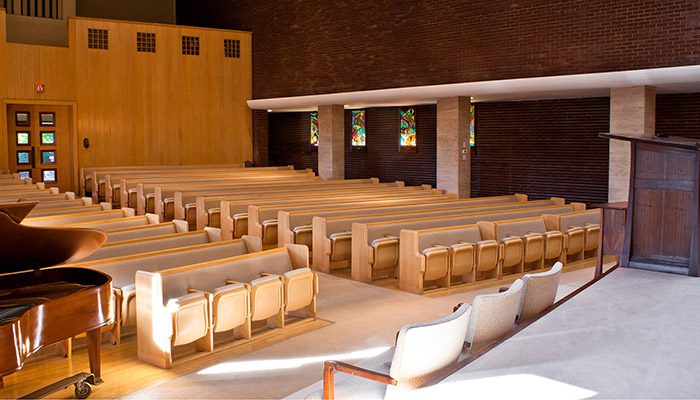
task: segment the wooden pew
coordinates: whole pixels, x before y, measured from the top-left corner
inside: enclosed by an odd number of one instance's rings
[[[98,221],[121,218],[132,217],[135,215],[133,209],[125,208],[126,209],[121,209],[83,213],[63,215],[48,216],[32,218],[25,218],[22,222],[23,225],[30,226],[58,226],[69,225],[87,222]]]
[[[311,251],[313,247],[312,227],[313,216],[326,217],[347,217],[366,214],[368,210],[367,204],[354,204],[350,206],[341,204],[336,207],[326,206],[319,208],[309,209],[303,206],[285,208],[277,213],[278,243],[281,246],[285,244],[305,244]],[[380,213],[430,210],[472,205],[517,202],[527,201],[527,195],[517,194],[513,195],[463,199],[451,198],[446,199],[436,198],[413,202],[406,204],[405,202],[381,204],[371,204],[371,213]]]
[[[67,227],[100,229],[108,233],[111,231],[122,228],[135,227],[141,227],[149,225],[159,224],[158,216],[153,214],[147,214],[143,216],[137,216],[109,219],[89,221],[69,224],[65,225]]]
[[[115,323],[112,328],[114,342],[119,343],[123,327],[136,324],[135,275],[138,270],[152,272],[193,264],[211,261],[261,251],[261,244],[253,238],[246,237],[241,239],[230,241],[195,244],[182,247],[165,249],[157,251],[142,252],[111,258],[69,264],[64,266],[88,268],[107,273],[112,279],[112,284],[115,301]],[[151,244],[144,242],[142,249],[152,248]],[[206,237],[206,233],[198,234]]]
[[[18,190],[20,191],[24,190],[28,190],[45,189],[45,183],[42,182],[38,183],[28,183],[23,180],[21,181],[0,181],[0,193],[5,192]]]
[[[318,209],[319,207],[313,204],[289,205],[283,204],[281,205],[250,205],[248,208],[248,234],[262,238],[264,245],[276,245],[278,236],[278,223],[277,218],[279,211],[306,209],[307,210]],[[470,202],[460,203],[448,208],[431,209],[429,204],[425,210],[420,211],[421,207],[411,210],[393,211],[382,210],[381,214],[390,217],[410,216],[415,215],[417,211],[424,213],[435,213],[435,215],[456,213],[479,207],[490,206],[501,203],[490,204],[488,200],[483,200],[475,199]],[[351,202],[339,202],[326,206],[329,211],[336,207],[341,208],[344,206],[361,204],[362,202],[349,201]],[[373,211],[374,206],[368,206],[362,214],[355,214],[355,216],[363,216],[377,213]],[[564,203],[563,199],[541,201],[540,204],[545,205]],[[509,202],[504,202],[505,206],[510,208]],[[493,201],[500,201],[501,197]]]
[[[481,212],[461,214],[451,216],[416,218],[352,224],[352,242],[351,271],[352,279],[368,283],[379,277],[394,277],[399,260],[399,237],[401,229],[421,229],[444,226],[457,225],[466,225],[484,221],[493,221],[538,216],[545,214],[560,213],[585,209],[585,205],[580,203],[572,203],[567,205],[555,205],[544,207],[505,210],[492,212]]]
[[[596,209],[554,214],[545,214],[541,216],[489,222],[481,221],[475,224],[419,229],[401,229],[400,236],[399,281],[401,290],[422,294],[427,286],[448,287],[454,284],[469,284],[502,278],[507,272],[519,275],[523,272],[523,268],[504,272],[503,268],[505,259],[510,257],[505,248],[512,239],[521,253],[517,257],[522,265],[527,247],[524,238],[539,233],[543,239],[548,236],[550,240],[544,242],[540,250],[544,253],[544,264],[543,269],[547,269],[557,261],[563,261],[566,257],[567,233],[556,230],[546,224],[545,220],[558,221],[560,216],[582,217],[586,218],[600,212]],[[508,240],[495,240],[500,236]]]
[[[15,189],[10,191],[0,191],[0,202],[9,202],[16,201],[23,198],[42,196],[51,195],[56,195],[60,194],[58,188],[40,189],[30,187],[26,189],[22,190]]]
[[[334,268],[341,268],[349,266],[352,252],[351,242],[352,238],[352,227],[354,223],[368,223],[417,218],[425,218],[434,219],[454,215],[471,214],[483,212],[497,212],[501,210],[536,208],[547,206],[564,204],[564,200],[560,198],[554,198],[546,200],[523,202],[518,201],[502,202],[500,198],[485,198],[475,204],[464,209],[453,210],[440,208],[432,210],[428,208],[420,211],[379,212],[365,211],[362,216],[355,214],[325,217],[316,215],[312,219],[312,240],[313,268],[318,271],[327,272]],[[495,203],[488,203],[488,199],[495,199]],[[522,197],[515,195],[514,200]]]
[[[2,174],[0,174],[0,181],[13,180],[19,180],[21,179],[19,173],[11,173],[10,174],[8,170],[4,170]]]
[[[396,189],[390,193],[371,193],[326,195],[323,199],[319,199],[315,196],[285,196],[286,200],[262,200],[250,199],[234,201],[230,200],[221,201],[221,219],[222,237],[228,239],[244,234],[249,234],[247,214],[249,205],[314,205],[318,207],[336,204],[342,202],[349,203],[374,200],[379,201],[385,200],[412,199],[417,201],[438,196],[449,199],[450,195],[444,195],[438,190],[422,190],[409,187],[407,188]]]
[[[544,218],[547,229],[562,231],[565,235],[565,241],[566,255],[562,260],[563,264],[574,261],[580,261],[589,258],[596,257],[600,239],[600,230],[601,218],[599,209],[592,209],[584,212],[564,213],[553,215],[545,215]]]
[[[187,223],[184,221],[175,220],[169,222],[161,223],[157,223],[119,228],[114,228],[106,232],[108,236],[107,243],[142,238],[187,232],[189,231]]]
[[[321,180],[305,183],[249,186],[233,192],[227,189],[217,188],[213,190],[208,188],[179,189],[171,192],[174,206],[172,213],[176,219],[191,219],[204,218],[200,221],[206,226],[206,220],[207,210],[211,208],[219,208],[221,200],[225,200],[227,196],[251,194],[255,193],[259,195],[279,193],[281,190],[285,193],[310,192],[334,189],[338,190],[371,187],[375,188],[388,187],[404,187],[403,182],[395,182],[379,183],[375,177],[368,179],[340,180]],[[163,202],[167,210],[170,191],[162,190],[160,196],[164,198]]]
[[[266,180],[248,181],[228,181],[214,185],[210,184],[203,184],[183,183],[168,185],[164,184],[140,185],[128,195],[132,202],[135,196],[140,208],[143,201],[147,212],[161,213],[167,218],[184,219],[184,215],[173,207],[177,192],[202,192],[221,195],[228,194],[234,194],[276,189],[281,190],[288,187],[294,187],[298,185],[319,185],[322,181],[315,177],[299,179]]]
[[[33,209],[27,216],[27,218],[33,218],[38,217],[60,215],[85,213],[112,210],[112,205],[108,203],[101,203],[96,205],[84,205],[71,207],[48,208],[39,210]]]
[[[318,179],[311,170],[289,170],[276,173],[252,173],[224,171],[215,172],[178,174],[165,174],[158,176],[125,177],[120,175],[107,175],[100,185],[97,197],[116,203],[124,203],[124,195],[129,196],[129,190],[135,190],[138,184],[156,184],[160,185],[173,184],[177,185],[194,184],[202,185],[207,184],[242,182],[273,181],[298,180],[302,181]],[[118,193],[120,198],[114,198]]]
[[[318,282],[315,273],[308,268],[308,250],[303,246],[288,245],[287,247],[154,272],[138,271],[135,277],[137,313],[137,344],[139,360],[164,368],[171,368],[173,347],[194,342],[197,351],[214,351],[213,333],[219,331],[231,331],[236,337],[251,338],[251,324],[256,321],[266,321],[270,328],[284,328],[286,314],[299,310],[308,317],[316,318],[316,295],[318,291]],[[232,321],[219,328],[216,321]]]
[[[232,164],[230,165],[172,165],[166,166],[162,165],[156,166],[121,166],[99,167],[81,167],[79,170],[79,175],[80,193],[84,195],[88,192],[93,192],[93,181],[95,182],[106,173],[115,172],[132,172],[141,173],[163,171],[184,171],[193,169],[222,168],[242,168],[243,166],[239,164]]]
[[[75,193],[71,192],[65,192],[63,193],[59,193],[29,194],[22,194],[16,197],[6,198],[2,199],[3,202],[23,201],[42,202],[48,202],[70,200],[76,200]]]
[[[37,210],[51,209],[55,209],[69,207],[75,207],[87,205],[93,205],[92,198],[86,197],[72,199],[68,200],[64,200],[46,201],[36,204],[32,211]]]
[[[136,238],[119,241],[114,241],[106,243],[94,253],[80,261],[90,261],[124,256],[128,255],[155,251],[221,241],[220,229],[214,228],[207,228],[200,231],[192,231],[162,235]],[[256,237],[249,240],[259,241]]]

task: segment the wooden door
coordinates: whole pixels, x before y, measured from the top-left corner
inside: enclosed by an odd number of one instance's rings
[[[12,172],[17,172],[24,178],[31,177],[33,182],[44,182],[47,187],[58,187],[63,192],[72,190],[72,173],[71,169],[72,149],[69,132],[71,128],[72,121],[71,106],[11,104],[7,106],[9,166]]]

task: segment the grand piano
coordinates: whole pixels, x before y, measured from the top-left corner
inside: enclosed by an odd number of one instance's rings
[[[83,268],[56,267],[56,265],[82,258],[92,253],[105,242],[106,236],[103,232],[91,229],[43,228],[24,226],[19,224],[36,203],[0,203],[0,389],[4,377],[21,369],[26,359],[42,348],[87,333],[90,373],[77,374],[31,394],[26,397],[41,397],[74,384],[77,397],[84,398],[90,394],[90,384],[100,383],[100,338],[101,328],[112,323],[114,313],[111,298],[111,278],[103,273]]]

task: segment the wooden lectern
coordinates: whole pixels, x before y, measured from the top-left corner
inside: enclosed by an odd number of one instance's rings
[[[604,138],[631,141],[631,164],[628,207],[625,224],[625,236],[620,261],[621,266],[682,274],[696,276],[700,276],[699,261],[699,225],[700,143],[693,139],[674,136],[662,137],[642,137],[612,133],[599,135]]]

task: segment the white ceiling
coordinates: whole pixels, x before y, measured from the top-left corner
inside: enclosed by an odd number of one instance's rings
[[[700,65],[689,66],[584,74],[474,82],[361,91],[279,98],[249,100],[248,105],[251,109],[276,111],[303,111],[314,110],[320,105],[343,104],[347,108],[353,108],[434,104],[438,98],[461,96],[470,96],[474,102],[599,97],[608,97],[611,87],[654,86],[659,94],[700,92]]]

